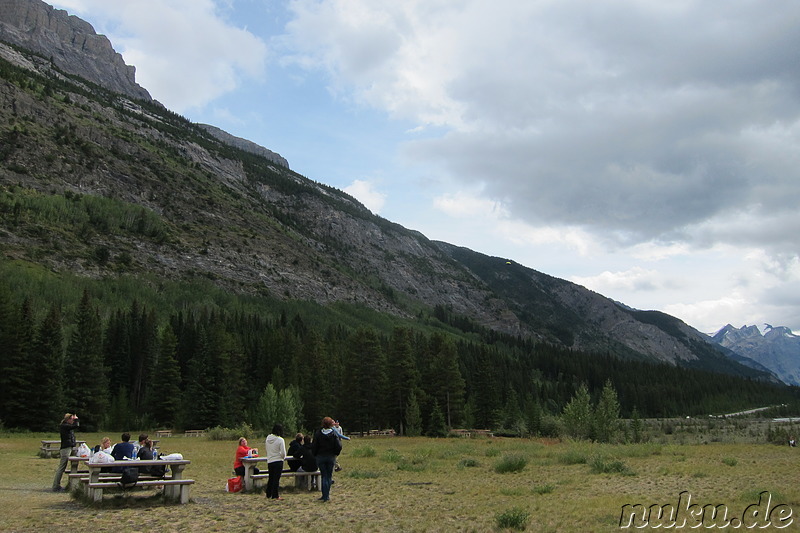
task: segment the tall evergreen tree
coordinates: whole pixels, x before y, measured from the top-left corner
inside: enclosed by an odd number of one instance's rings
[[[64,356],[64,342],[61,315],[57,306],[53,304],[39,326],[36,335],[35,343],[31,353],[31,362],[36,371],[36,385],[35,390],[47,391],[47,394],[27,394],[27,406],[32,422],[30,429],[38,431],[52,430],[64,413],[62,383]]]
[[[18,315],[12,300],[11,292],[5,283],[0,283],[0,346],[3,346],[0,350],[0,420],[7,424],[10,408],[9,399],[18,392],[13,382],[14,375],[19,372],[18,366],[19,364],[20,352],[17,333]]]
[[[389,419],[392,426],[398,429],[401,435],[407,434],[403,423],[408,417],[407,410],[411,395],[415,394],[420,385],[420,375],[415,363],[415,359],[412,350],[410,338],[411,334],[407,328],[396,327],[393,331],[389,344],[387,365],[389,369],[388,378],[388,385],[389,389],[387,407]]]
[[[458,354],[454,343],[451,339],[439,334],[434,334],[431,340],[431,359],[429,365],[429,380],[425,385],[429,397],[437,402],[445,417],[445,422],[448,427],[460,423],[463,414],[465,387],[465,382],[461,373],[458,360]]]
[[[609,379],[605,383],[595,409],[593,418],[595,438],[600,442],[612,442],[616,436],[619,430],[619,415],[620,407],[616,391]]]
[[[180,368],[177,358],[177,339],[171,327],[167,326],[163,330],[160,337],[160,349],[156,372],[153,378],[153,389],[159,392],[151,397],[150,405],[154,421],[159,425],[167,428],[174,427],[178,421],[182,399]]]
[[[78,413],[81,420],[81,425],[85,430],[96,431],[103,422],[108,400],[108,383],[102,350],[101,323],[98,312],[93,305],[88,291],[84,291],[77,311],[76,326],[68,342],[65,361],[65,400],[67,404],[66,411]]]
[[[341,400],[345,400],[347,419],[352,421],[351,425],[355,431],[366,431],[377,428],[386,423],[384,407],[387,381],[385,358],[377,334],[371,329],[360,329],[351,335],[349,342],[350,348],[346,365],[349,375],[345,385],[346,389],[339,394]]]
[[[8,363],[6,381],[5,385],[7,398],[5,403],[6,413],[4,421],[7,426],[19,428],[32,429],[36,421],[31,418],[33,414],[28,408],[28,401],[31,391],[37,390],[39,383],[31,355],[31,351],[33,347],[35,326],[30,301],[25,299],[20,308],[11,318],[15,330],[12,344],[5,350]]]
[[[420,408],[415,391],[412,390],[409,396],[407,405],[405,411],[405,435],[411,437],[416,437],[422,435],[422,419],[420,411]]]

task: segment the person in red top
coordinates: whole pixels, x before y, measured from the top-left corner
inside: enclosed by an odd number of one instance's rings
[[[241,459],[249,455],[253,456],[258,455],[258,450],[255,448],[249,448],[246,437],[241,437],[239,440],[239,445],[236,452],[234,464],[234,470],[237,476],[243,476],[245,471],[244,466]],[[259,473],[259,469],[255,468],[253,473],[258,474]]]

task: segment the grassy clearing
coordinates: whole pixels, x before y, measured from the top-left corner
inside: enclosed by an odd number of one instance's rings
[[[39,441],[54,435],[9,435],[0,437],[0,527],[4,531],[108,531],[112,530],[201,531],[261,531],[306,532],[328,518],[342,531],[488,531],[525,529],[538,532],[617,531],[623,504],[677,504],[680,492],[689,491],[695,504],[725,504],[735,516],[759,500],[759,494],[769,490],[773,504],[782,503],[800,511],[800,458],[796,447],[741,443],[608,445],[517,439],[496,439],[356,438],[346,443],[340,461],[344,470],[336,474],[330,503],[317,502],[318,493],[296,492],[285,482],[282,502],[267,501],[263,494],[228,494],[223,489],[230,474],[236,442],[177,437],[162,439],[161,448],[168,452],[180,452],[192,462],[185,475],[196,480],[190,505],[163,505],[150,499],[133,498],[114,500],[108,496],[101,507],[87,506],[62,493],[48,492],[57,460],[36,457]],[[89,443],[99,442],[101,434],[82,434]],[[800,516],[793,525],[784,531],[799,529]]]

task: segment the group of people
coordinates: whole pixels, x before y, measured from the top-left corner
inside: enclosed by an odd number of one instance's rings
[[[131,436],[128,432],[121,434],[121,442],[112,445],[110,437],[104,437],[99,445],[95,446],[93,453],[106,453],[116,460],[132,459],[151,460],[156,458],[152,440],[144,433],[140,434],[137,443],[130,442]],[[69,458],[76,446],[75,430],[80,427],[78,414],[66,413],[59,427],[60,437],[60,459],[53,482],[52,490],[56,492],[64,490],[61,483]],[[150,475],[163,476],[163,467],[140,467],[138,472]],[[101,468],[101,472],[107,470]]]
[[[342,448],[341,439],[350,440],[343,432],[338,422],[327,416],[322,421],[321,428],[315,432],[314,436],[297,433],[294,440],[290,443],[288,451],[283,436],[283,427],[279,424],[275,425],[265,441],[265,451],[269,477],[266,489],[266,498],[282,500],[279,494],[280,477],[283,471],[283,463],[286,459],[290,471],[315,472],[319,469],[321,480],[321,501],[329,501],[331,486],[333,482],[332,476],[334,469],[339,469],[337,460]],[[240,437],[234,463],[234,470],[237,476],[243,476],[245,469],[241,459],[248,456],[258,455],[258,450],[248,446],[246,437]],[[253,473],[259,473],[258,468]]]

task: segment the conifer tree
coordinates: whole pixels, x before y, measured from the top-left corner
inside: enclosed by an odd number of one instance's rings
[[[405,410],[405,435],[411,437],[416,437],[422,435],[422,420],[420,412],[420,407],[418,402],[416,393],[413,389],[409,395],[407,406]]]
[[[153,419],[162,427],[173,428],[178,420],[182,400],[180,368],[177,359],[177,339],[171,327],[167,326],[162,332],[160,338],[160,349],[156,373],[153,379],[153,387],[158,393],[152,395],[150,404]]]
[[[390,423],[399,430],[399,434],[403,435],[407,433],[403,422],[408,416],[406,411],[408,407],[410,398],[419,387],[420,377],[411,347],[410,332],[407,328],[396,327],[393,331],[388,350],[389,384],[388,404],[387,406]]]
[[[438,401],[434,400],[433,407],[429,417],[428,429],[426,435],[430,437],[446,437],[448,432],[448,427],[446,423],[444,415],[438,404]]]
[[[34,346],[31,352],[31,364],[36,370],[35,376],[36,381],[34,390],[47,391],[47,394],[28,394],[27,399],[27,407],[32,423],[30,429],[36,431],[51,431],[59,421],[64,412],[61,408],[63,404],[62,380],[64,359],[64,342],[60,311],[56,305],[51,305],[47,314],[40,324],[37,331]]]
[[[108,399],[107,379],[102,350],[101,325],[99,314],[92,304],[88,291],[84,291],[77,311],[76,326],[68,342],[65,360],[65,380],[64,385],[66,406],[62,410],[79,414],[82,429],[95,432],[103,422]]]
[[[345,392],[339,395],[345,403],[348,420],[352,420],[352,425],[356,431],[367,431],[385,424],[384,406],[386,394],[386,385],[387,381],[385,357],[377,335],[372,329],[359,329],[351,335],[348,344],[350,348],[347,354],[346,368],[349,373]]]
[[[14,374],[18,372],[19,354],[18,337],[16,333],[16,326],[18,322],[17,312],[13,303],[10,291],[5,283],[0,283],[0,346],[3,346],[0,350],[0,420],[7,424],[9,413],[9,398],[16,393],[12,381]]]
[[[619,427],[619,415],[620,407],[616,391],[613,386],[610,380],[607,380],[603,388],[595,410],[593,419],[594,423],[594,430],[595,438],[600,442],[612,442],[618,433]]]
[[[429,396],[436,401],[445,417],[445,424],[449,427],[460,422],[463,412],[465,388],[465,383],[459,367],[458,354],[455,345],[452,340],[441,335],[434,335],[432,341],[433,347],[431,351],[430,374],[430,380],[426,385]]]
[[[33,347],[35,326],[33,320],[31,305],[29,300],[25,299],[20,308],[11,318],[14,329],[11,345],[5,348],[8,364],[6,370],[6,398],[4,406],[7,411],[4,420],[5,424],[9,427],[32,429],[36,422],[30,418],[32,414],[28,408],[28,401],[31,391],[38,389],[38,382],[36,374],[36,368],[32,365],[31,351]]]

